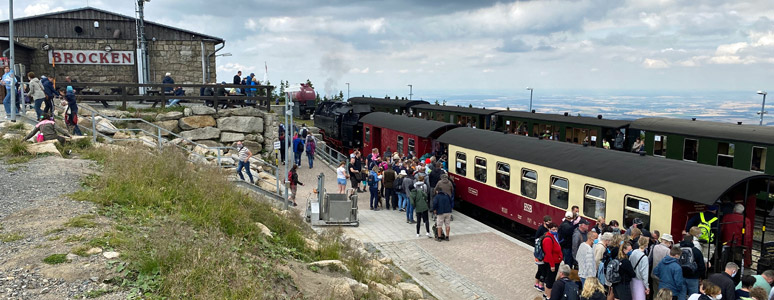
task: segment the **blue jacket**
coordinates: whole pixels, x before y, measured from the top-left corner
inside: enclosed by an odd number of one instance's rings
[[[162,84],[173,84],[175,83],[173,79],[169,76],[165,76],[163,79]],[[165,86],[164,91],[168,93],[173,91],[173,87],[166,87]]]
[[[47,97],[52,98],[56,97],[57,93],[52,82],[47,78],[44,78],[40,80],[44,88],[44,93],[45,93]]]
[[[74,96],[74,92],[70,91],[68,91],[65,96],[65,98],[67,102],[69,108],[72,113],[77,114],[78,110],[78,108],[75,95]]]
[[[666,288],[671,290],[674,295],[686,294],[684,278],[682,274],[682,269],[678,260],[670,256],[666,256],[653,271],[653,275],[658,277],[660,281],[658,289]]]
[[[304,151],[298,151],[298,149],[304,149],[304,141],[300,138],[294,138],[293,141],[293,152],[296,153],[300,153]],[[300,143],[300,147],[299,145]]]
[[[371,183],[370,182],[369,188],[378,188],[378,183],[380,180],[380,178],[378,174],[372,170],[370,171],[369,172],[369,177],[371,177],[375,180]]]
[[[432,210],[436,211],[437,214],[452,213],[453,204],[451,198],[440,190],[433,199],[433,203]]]

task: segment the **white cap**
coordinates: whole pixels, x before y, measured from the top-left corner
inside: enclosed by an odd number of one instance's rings
[[[570,219],[574,217],[574,215],[571,211],[567,211],[565,214],[565,218],[570,218]]]

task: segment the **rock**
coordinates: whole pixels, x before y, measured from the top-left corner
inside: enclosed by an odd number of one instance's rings
[[[379,261],[380,263],[384,264],[388,264],[392,263],[392,260],[388,257],[385,256],[385,257],[380,258]]]
[[[395,280],[391,270],[386,266],[381,263],[377,260],[371,260],[368,265],[370,273],[385,281],[391,283]]]
[[[263,224],[259,222],[256,223],[256,224],[259,228],[260,229],[262,234],[267,235],[265,236],[273,237],[273,234],[268,227],[267,227]]]
[[[98,132],[105,134],[113,134],[117,132],[118,132],[118,128],[117,128],[108,120],[104,118],[100,117],[94,117],[97,121],[96,128]]]
[[[254,107],[239,107],[241,108],[225,109],[219,110],[217,114],[219,118],[220,117],[241,116],[246,116],[261,117],[265,114],[262,111]]]
[[[216,121],[212,116],[208,115],[202,115],[198,116],[191,116],[182,118],[178,120],[178,124],[181,129],[185,130],[189,130],[206,127],[213,127],[217,125]]]
[[[360,299],[367,298],[366,296],[368,293],[368,285],[359,282],[351,278],[344,278],[348,281],[349,286],[353,293],[356,299]]]
[[[61,157],[61,153],[57,149],[55,144],[56,140],[46,141],[38,143],[30,144],[27,145],[27,151],[34,155],[45,154],[52,154]]]
[[[21,139],[25,136],[23,136],[19,134],[13,134],[7,133],[2,136],[2,139]]]
[[[97,247],[87,250],[86,253],[88,255],[92,255],[101,253],[104,250],[101,248]]]
[[[155,119],[158,121],[162,121],[177,120],[183,117],[185,113],[177,111],[176,111],[173,111],[162,114],[158,114]]]
[[[196,142],[198,143],[208,147],[223,147],[224,145],[218,142],[211,140],[202,140]],[[216,149],[212,149],[213,153],[215,150]]]
[[[183,112],[183,116],[187,117],[193,115],[192,109],[188,107],[186,107]]]
[[[321,297],[320,299],[354,300],[355,298],[353,292],[350,288],[348,281],[342,278],[337,278],[327,282],[325,286],[321,287],[319,294]]]
[[[256,142],[250,141],[244,141],[243,144],[246,147],[254,154],[260,153],[263,148],[262,144]]]
[[[253,141],[263,144],[264,142],[264,137],[260,134],[247,134],[249,135],[245,135],[244,139],[246,140]]]
[[[213,115],[217,112],[214,108],[202,105],[196,105],[190,107],[193,115]]]
[[[339,260],[321,260],[323,261],[318,261],[310,263],[308,264],[311,266],[315,266],[323,268],[327,268],[332,271],[342,271],[346,273],[349,273],[349,269]]]
[[[158,114],[151,112],[138,112],[137,114],[136,112],[134,117],[139,118],[141,118],[152,122],[158,120],[156,119],[158,115]]]
[[[195,154],[196,153],[190,153],[187,159],[193,163],[198,164],[206,164],[207,162],[207,161],[203,156]]]
[[[224,143],[228,143],[245,140],[245,135],[241,133],[225,132],[221,132],[220,141]]]
[[[228,131],[246,133],[259,133],[263,132],[263,119],[258,117],[249,117],[238,116],[234,117],[229,117],[221,118],[217,120],[217,124],[219,129],[224,131]]]
[[[121,255],[120,254],[119,252],[115,252],[111,251],[112,252],[104,252],[102,256],[108,259],[112,259],[117,258]]]
[[[172,135],[168,132],[172,132],[177,133],[181,131],[178,127],[178,121],[176,120],[168,120],[166,121],[158,121],[153,123],[153,124],[162,128],[166,130],[167,131],[162,131],[162,136],[167,136]]]
[[[206,127],[187,131],[183,131],[181,134],[182,137],[189,140],[199,140],[216,139],[220,137],[220,132],[221,132],[218,128],[210,127]]]
[[[312,250],[317,250],[319,246],[319,244],[315,241],[311,239],[307,238],[305,238],[305,242],[308,248]]]
[[[120,140],[133,138],[133,136],[128,132],[119,132],[121,131],[114,133],[113,138],[115,140]]]
[[[69,262],[70,261],[74,260],[78,258],[78,255],[72,253],[68,253],[66,256],[66,258]]]
[[[386,285],[372,281],[371,280],[368,284],[369,289],[373,290],[381,294],[387,295],[389,299],[398,300],[403,300],[403,291],[398,288],[388,285]]]
[[[397,286],[403,293],[403,297],[408,300],[421,299],[423,298],[423,293],[420,287],[415,284],[403,282],[397,284]]]
[[[157,147],[158,147],[156,138],[155,138],[148,136],[143,136],[139,137],[139,139],[142,143],[143,145],[152,149],[154,149]]]
[[[234,159],[233,159],[229,157],[222,157],[220,160],[220,165],[225,166],[232,166],[236,164]]]

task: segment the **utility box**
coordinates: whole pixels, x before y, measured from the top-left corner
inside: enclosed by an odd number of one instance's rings
[[[357,212],[358,208],[357,203],[357,194],[352,189],[348,189],[344,194],[327,193],[323,185],[325,175],[321,173],[318,177],[318,193],[316,199],[309,199],[307,209],[306,220],[315,226],[325,226],[329,225],[342,226],[359,226]]]

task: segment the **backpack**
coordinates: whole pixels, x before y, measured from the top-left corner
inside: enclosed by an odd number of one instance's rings
[[[681,247],[682,252],[678,261],[679,261],[681,267],[684,273],[694,273],[697,269],[697,265],[694,259],[692,247]]]
[[[611,259],[605,268],[605,276],[606,282],[610,285],[621,282],[621,277],[619,271],[621,263],[620,259]]]
[[[375,175],[369,173],[368,177],[367,178],[367,185],[375,187],[376,185],[376,180]]]
[[[293,182],[292,179],[293,172],[288,172],[287,175],[287,181],[291,183]]]
[[[597,268],[597,277],[601,285],[607,285],[605,274],[604,262],[600,261],[599,266]]]
[[[302,153],[304,152],[304,144],[303,142],[299,142],[296,148],[298,149],[296,149],[297,151],[295,152]]]
[[[397,192],[403,193],[403,187],[402,182],[403,184],[404,177],[399,177],[395,179],[393,183],[394,190]]]
[[[309,154],[313,153],[313,145],[312,147],[313,142],[307,142],[306,146],[306,150]]]
[[[542,236],[542,237],[535,239],[534,248],[534,252],[533,254],[535,258],[539,261],[543,261],[545,257],[545,253],[543,249],[542,242],[545,238],[545,236]]]
[[[580,296],[579,288],[576,283],[570,280],[566,280],[565,282],[562,300],[579,300],[579,294]]]
[[[306,138],[306,137],[308,133],[308,129],[306,128],[302,128],[300,131],[300,136],[304,138]]]

